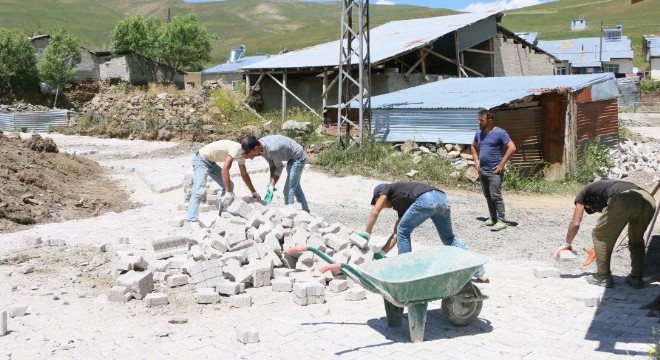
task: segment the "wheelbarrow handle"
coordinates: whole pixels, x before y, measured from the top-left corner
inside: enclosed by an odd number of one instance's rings
[[[322,266],[319,270],[322,273],[324,273],[328,271],[339,270],[341,269],[341,264],[336,263],[334,264],[330,264]]]
[[[292,247],[285,250],[285,254],[290,255],[307,251],[309,249],[305,246],[294,246],[296,247]]]

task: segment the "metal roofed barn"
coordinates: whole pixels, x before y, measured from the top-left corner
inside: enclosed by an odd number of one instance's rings
[[[522,167],[533,167],[547,162],[546,177],[556,179],[561,178],[576,167],[579,147],[599,137],[607,144],[615,144],[618,134],[618,89],[613,73],[586,75],[467,78],[453,78],[378,96],[372,97],[371,130],[377,139],[390,142],[402,142],[408,139],[418,142],[471,144],[478,127],[477,116],[480,109],[491,109],[495,113],[496,125],[507,130],[519,149],[511,161]]]

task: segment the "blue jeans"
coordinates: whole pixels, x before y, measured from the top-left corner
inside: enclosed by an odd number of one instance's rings
[[[225,195],[225,190],[221,175],[221,167],[214,162],[208,161],[197,152],[193,157],[192,163],[193,169],[193,179],[192,192],[188,206],[187,215],[187,220],[193,222],[198,220],[200,200],[202,196],[206,191],[207,176],[209,176],[221,187],[222,191],[221,195]],[[219,213],[221,213],[223,209],[221,204]]]
[[[287,177],[284,188],[284,199],[286,205],[294,203],[294,197],[301,203],[303,211],[310,212],[309,207],[302,189],[300,182],[301,177],[306,161],[306,157],[303,156],[297,159],[292,159],[287,162]]]
[[[466,246],[456,238],[452,230],[450,202],[448,198],[443,192],[437,190],[433,190],[420,195],[404,214],[400,220],[397,231],[397,245],[399,254],[407,253],[412,251],[411,241],[410,239],[412,231],[429,218],[433,221],[441,240],[444,245],[456,247],[467,250]],[[486,272],[481,266],[475,275],[477,277],[481,276]]]

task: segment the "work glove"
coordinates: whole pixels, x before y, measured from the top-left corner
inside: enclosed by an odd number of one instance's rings
[[[386,254],[382,249],[379,251],[374,253],[374,254],[372,258],[374,260],[379,260],[385,258],[386,258]]]
[[[363,231],[362,231],[358,233],[359,236],[368,241],[370,237],[370,234]]]
[[[567,250],[571,251],[573,250],[571,244],[566,243],[557,249],[554,255],[555,260],[559,260],[561,250],[562,251]]]
[[[266,194],[263,200],[264,204],[270,204],[272,201],[274,189],[272,183],[268,183],[266,191]]]
[[[228,207],[233,201],[234,200],[234,196],[233,193],[227,192],[221,197],[221,203],[224,207]]]

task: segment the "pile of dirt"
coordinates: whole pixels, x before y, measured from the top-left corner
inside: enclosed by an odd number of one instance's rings
[[[121,211],[131,208],[131,204],[126,193],[115,183],[104,177],[102,168],[95,162],[84,158],[59,153],[56,145],[51,138],[43,138],[37,134],[26,140],[22,140],[17,136],[6,136],[0,133],[0,209],[0,232],[18,231],[29,225],[70,220],[96,216],[111,211]]]

